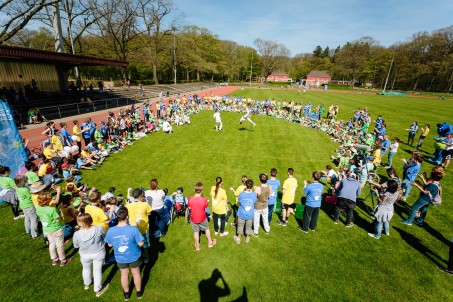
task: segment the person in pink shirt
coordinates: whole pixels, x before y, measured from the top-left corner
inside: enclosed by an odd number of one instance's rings
[[[188,206],[190,210],[190,216],[193,232],[194,230],[194,238],[195,242],[194,245],[196,250],[199,251],[200,249],[200,231],[205,233],[208,240],[208,247],[211,248],[216,244],[216,240],[211,238],[209,226],[206,214],[206,210],[208,207],[208,199],[203,197],[201,193],[203,188],[203,184],[201,182],[197,182],[195,186],[195,195],[188,198]]]

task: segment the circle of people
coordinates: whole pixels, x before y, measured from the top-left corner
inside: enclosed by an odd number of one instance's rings
[[[381,238],[382,230],[389,236],[389,222],[393,215],[393,204],[400,199],[405,201],[414,186],[421,191],[417,201],[413,204],[408,218],[401,222],[409,226],[414,222],[422,226],[428,207],[441,192],[440,182],[451,159],[453,142],[449,140],[444,156],[443,167],[434,167],[429,176],[421,172],[423,157],[418,151],[429,132],[429,124],[423,128],[417,146],[410,159],[403,159],[403,179],[399,178],[392,164],[400,142],[396,136],[391,143],[381,116],[372,121],[367,109],[357,109],[348,121],[337,120],[339,105],[332,105],[328,108],[327,117],[323,119],[325,108],[321,103],[313,111],[311,103],[304,104],[271,100],[262,101],[229,96],[200,98],[196,95],[170,101],[167,108],[163,101],[157,103],[155,116],[148,101],[139,108],[134,106],[116,115],[109,111],[106,124],[103,120],[98,127],[89,117],[81,126],[75,119],[71,136],[65,123],[61,123],[59,131],[51,121],[43,133],[47,139],[43,142],[42,161],[37,165],[32,160],[41,156],[27,149],[30,159],[14,178],[9,177],[9,167],[0,167],[0,198],[10,204],[15,220],[24,218],[26,232],[33,238],[38,238],[41,228],[48,245],[52,266],[64,266],[73,259],[65,256],[64,245],[73,233],[73,246],[79,249],[84,286],[87,291],[92,283],[97,297],[108,289],[108,284],[102,285],[102,265],[109,262],[109,249],[113,248],[113,257],[121,271],[121,283],[126,301],[131,295],[128,277],[131,271],[138,299],[142,296],[140,265],[149,261],[150,239],[166,236],[171,208],[175,207],[179,215],[186,206],[189,210],[196,252],[200,250],[200,231],[205,234],[209,249],[216,244],[215,236],[228,236],[229,232],[224,230],[233,211],[235,220],[232,224],[236,229],[233,239],[239,245],[243,239],[249,244],[251,236],[258,237],[261,220],[265,234],[269,234],[273,212],[279,215],[278,226],[287,226],[292,213],[299,223],[298,230],[304,233],[316,230],[322,200],[335,206],[331,214],[334,224],[338,223],[342,211],[346,211],[346,227],[353,227],[354,208],[364,186],[369,183],[379,202],[373,212],[374,231],[367,234],[376,239]],[[325,132],[342,146],[331,159],[337,171],[329,164],[324,171],[313,171],[311,181],[304,180],[303,192],[305,196],[303,204],[296,204],[295,197],[298,184],[292,168],[287,169],[287,177],[282,186],[277,178],[277,168],[270,169],[270,176],[261,172],[258,185],[244,175],[238,188],[230,188],[237,198],[230,210],[226,191],[222,187],[222,177],[217,177],[209,193],[211,202],[202,195],[203,184],[199,182],[195,184],[193,197],[185,198],[182,187],[169,196],[167,190],[159,189],[157,179],[150,180],[149,190],[128,188],[126,202],[121,195],[116,196],[114,187],[104,194],[81,184],[80,169],[96,169],[110,153],[119,152],[136,140],[161,129],[166,133],[172,133],[172,124],[179,126],[190,123],[190,116],[202,110],[214,110],[215,130],[222,131],[221,111],[242,112],[240,123],[247,121],[256,126],[251,119],[252,114],[266,115],[290,121]],[[387,156],[387,181],[381,184],[370,181],[367,174],[381,166],[383,156]],[[408,129],[407,144],[412,146],[418,126],[416,121]],[[212,218],[214,225],[214,236],[210,233],[209,222]],[[57,184],[66,180],[65,193]],[[330,183],[331,187],[325,193],[323,181]],[[373,122],[375,126],[372,132],[368,130]],[[418,176],[422,182],[415,181]]]

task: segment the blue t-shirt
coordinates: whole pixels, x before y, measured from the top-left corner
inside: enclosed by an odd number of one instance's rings
[[[125,225],[127,226],[117,226],[113,227],[108,230],[105,238],[105,242],[112,245],[114,250],[114,254],[116,262],[125,264],[135,262],[141,255],[141,251],[138,243],[144,241],[144,238],[136,226]]]
[[[278,192],[278,190],[281,184],[279,180],[275,179],[271,179],[267,181],[267,183],[272,189],[272,193],[269,197],[268,201],[268,205],[275,205]]]
[[[324,189],[323,185],[318,182],[314,182],[314,183],[309,184],[305,187],[304,192],[306,196],[306,204],[304,205],[314,208],[318,208],[321,206],[322,194],[324,190]]]
[[[388,140],[383,140],[382,143],[381,155],[384,154],[386,154],[389,150],[390,145],[390,141]]]
[[[257,199],[257,194],[254,192],[249,192],[243,191],[245,192],[241,192],[238,198],[238,201],[240,204],[237,215],[238,215],[238,217],[244,220],[254,219],[254,204],[256,203]]]

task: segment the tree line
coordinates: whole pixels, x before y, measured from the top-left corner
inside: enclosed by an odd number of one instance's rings
[[[126,61],[130,63],[127,68],[101,67],[81,67],[80,72],[83,77],[90,79],[121,80],[129,79],[133,82],[148,84],[171,83],[176,76],[178,82],[204,81],[226,82],[241,82],[253,80],[258,77],[266,77],[274,71],[285,70],[292,79],[303,79],[311,70],[324,70],[331,74],[333,80],[347,81],[350,85],[375,87],[382,89],[387,81],[387,90],[416,90],[451,92],[453,84],[453,26],[430,32],[420,32],[403,42],[396,42],[387,48],[371,37],[363,37],[333,48],[317,46],[312,53],[300,53],[293,56],[283,44],[258,38],[254,39],[254,47],[243,46],[233,41],[222,40],[208,29],[192,25],[183,25],[183,15],[179,14],[173,0],[31,0],[13,1],[7,0],[0,3],[0,44],[48,50],[56,50],[56,40],[61,41],[61,46],[69,53]],[[62,26],[56,22],[56,16],[60,16]],[[33,28],[26,26],[33,21]]]

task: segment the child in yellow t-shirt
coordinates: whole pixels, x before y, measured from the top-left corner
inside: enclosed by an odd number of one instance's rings
[[[293,175],[294,171],[293,168],[288,168],[288,178],[284,182],[282,189],[283,189],[282,204],[283,210],[282,215],[282,219],[276,223],[282,226],[287,226],[289,214],[294,214],[295,202],[294,204],[295,194],[298,185],[297,180]]]

